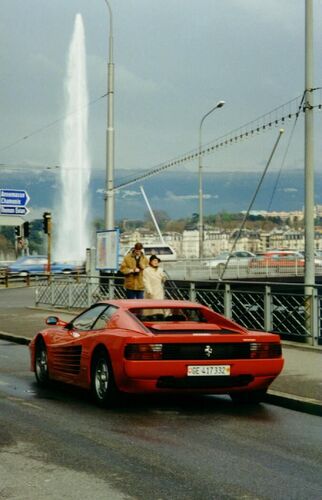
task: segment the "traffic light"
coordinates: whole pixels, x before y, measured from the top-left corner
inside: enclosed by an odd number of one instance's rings
[[[43,217],[43,229],[46,235],[50,233],[50,229],[51,213],[49,212],[44,212]]]
[[[21,227],[19,226],[15,226],[14,229],[15,234],[18,238],[19,237],[21,236],[21,232],[19,231],[21,231]]]
[[[23,234],[24,238],[28,238],[30,233],[30,227],[29,227],[30,225],[28,221],[26,221],[25,223],[24,221],[23,228]]]

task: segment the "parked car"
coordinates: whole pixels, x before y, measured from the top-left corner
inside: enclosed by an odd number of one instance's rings
[[[305,264],[304,258],[301,253],[296,251],[280,250],[273,250],[270,251],[259,253],[249,262],[249,267],[250,271],[258,271],[273,270],[277,271],[285,269],[286,270],[295,269],[303,269]]]
[[[129,393],[196,393],[229,394],[233,401],[258,403],[263,399],[268,387],[281,371],[283,366],[280,338],[275,334],[248,330],[205,306],[188,301],[156,300],[115,300],[98,302],[67,323],[54,316],[47,317],[47,328],[37,333],[29,345],[31,358],[31,370],[35,372],[36,381],[41,386],[46,386],[51,379],[74,385],[90,390],[97,403],[102,406],[112,403],[120,392]]]
[[[25,256],[21,257],[11,264],[6,268],[8,273],[13,274],[18,274],[22,276],[28,275],[32,275],[45,274],[48,270],[48,261],[47,256],[39,255]],[[80,263],[72,262],[51,262],[51,273],[59,273],[68,274],[80,272],[84,272],[84,264]]]
[[[223,252],[214,258],[204,262],[206,267],[215,268],[219,271],[223,270],[229,258],[228,267],[248,267],[249,261],[255,257],[254,253],[247,251],[236,251],[232,252]]]

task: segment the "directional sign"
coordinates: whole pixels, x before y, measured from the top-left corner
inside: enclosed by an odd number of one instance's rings
[[[0,189],[0,206],[2,205],[16,207],[25,207],[28,203],[30,199],[29,195],[28,194],[25,190],[7,189]]]
[[[1,205],[0,203],[0,214],[3,215],[23,216],[29,213],[29,209],[24,206],[15,206]]]

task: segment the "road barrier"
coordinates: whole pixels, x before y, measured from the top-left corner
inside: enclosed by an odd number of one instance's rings
[[[167,280],[165,289],[166,298],[173,299],[197,301],[210,307],[215,311],[226,316],[252,330],[278,332],[285,340],[293,340],[314,345],[322,344],[321,297],[318,292],[318,287],[312,287],[312,296],[305,295],[303,284],[285,283],[270,284],[242,282],[221,282],[209,282],[178,281]],[[51,281],[37,281],[36,286],[35,299],[36,305],[48,305],[59,308],[80,309],[87,307],[100,300],[125,298],[122,277],[92,277],[84,276],[63,278],[52,276]]]

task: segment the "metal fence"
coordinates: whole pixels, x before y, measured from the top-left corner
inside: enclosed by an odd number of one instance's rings
[[[268,285],[257,283],[230,282],[221,283],[219,289],[216,282],[201,283],[189,281],[181,282],[179,286],[175,281],[168,280],[166,284],[166,298],[196,301],[205,305],[252,330],[261,330],[279,333],[284,339],[295,340],[313,345],[322,344],[321,296],[319,296],[317,287],[313,287],[312,295],[305,295],[303,285],[289,284],[275,285]],[[36,296],[35,300],[37,305],[48,305],[59,308],[80,309],[87,307],[100,300],[125,298],[122,278],[94,277],[81,276],[76,278],[72,277],[64,278],[53,277],[50,281],[39,281],[36,286]]]

